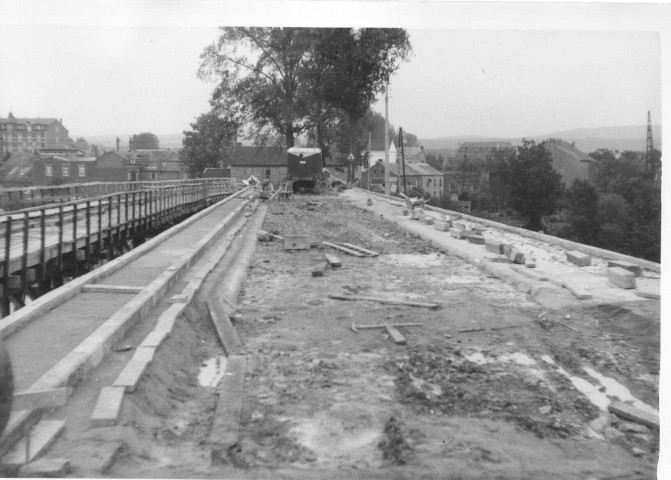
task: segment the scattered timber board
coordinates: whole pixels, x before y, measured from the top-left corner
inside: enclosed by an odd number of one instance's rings
[[[207,301],[206,303],[219,338],[228,356],[242,354],[242,345],[232,324],[223,302],[221,299],[215,298]]]
[[[348,243],[341,243],[342,246],[359,251],[369,256],[379,256],[379,252],[372,251],[356,245]]]
[[[358,257],[362,257],[366,256],[364,254],[346,247],[345,247],[328,242],[324,241],[323,240],[322,244],[329,247],[337,249],[354,256]]]
[[[439,305],[435,303],[413,302],[400,300],[393,300],[381,298],[373,297],[362,296],[344,295],[329,295],[329,298],[354,301],[355,300],[366,301],[370,301],[382,303],[411,306],[429,308],[434,309],[438,307]]]
[[[659,415],[652,414],[639,409],[627,403],[617,401],[610,404],[608,408],[609,411],[619,416],[635,422],[643,424],[650,427],[660,429],[660,424]]]

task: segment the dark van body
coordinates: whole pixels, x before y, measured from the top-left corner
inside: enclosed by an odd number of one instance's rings
[[[305,190],[310,190],[316,193],[320,193],[323,187],[322,160],[322,153],[320,149],[316,148],[298,148],[294,147],[287,150],[287,174],[288,180],[292,182],[294,192]]]

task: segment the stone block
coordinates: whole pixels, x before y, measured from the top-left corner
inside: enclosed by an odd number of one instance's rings
[[[93,428],[116,425],[121,408],[125,391],[125,387],[117,386],[108,386],[102,388],[90,419],[90,426]]]
[[[504,243],[503,245],[502,243],[502,253],[507,257],[509,257],[510,253],[513,248],[513,245]]]
[[[639,265],[634,264],[629,262],[614,260],[616,261],[608,261],[608,267],[618,267],[632,272],[638,277],[642,275],[643,268]]]
[[[410,210],[404,208],[402,211],[402,215],[405,216],[409,216],[410,214]]]
[[[448,231],[450,228],[450,223],[442,221],[437,221],[434,223],[434,227],[436,230],[443,231]]]
[[[631,289],[636,288],[636,275],[632,272],[623,268],[617,267],[609,267],[608,270],[608,278],[610,282],[622,288],[627,289]]]
[[[637,295],[644,298],[661,299],[660,289],[658,283],[657,285],[653,285],[647,284],[649,285],[641,285],[637,286]]]
[[[525,262],[525,256],[523,252],[521,251],[516,247],[512,247],[508,252],[507,256],[510,261],[516,264],[524,264]]]
[[[574,251],[570,251],[566,253],[567,259],[569,261],[580,267],[589,266],[591,265],[591,256],[575,250]]]
[[[475,234],[477,235],[471,235],[467,237],[468,242],[471,243],[480,245],[484,245],[485,243],[485,238],[480,235]]]
[[[432,225],[434,224],[434,220],[433,217],[427,216],[425,216],[423,222],[427,225]]]
[[[487,251],[499,254],[503,254],[504,253],[503,248],[503,243],[492,240],[487,240],[486,238],[485,243],[485,247]]]
[[[485,228],[483,227],[476,227],[472,230],[474,231],[476,235],[483,235]]]
[[[449,233],[450,231],[450,235],[456,238],[461,239],[465,238],[464,230],[460,228],[454,227],[449,229]]]

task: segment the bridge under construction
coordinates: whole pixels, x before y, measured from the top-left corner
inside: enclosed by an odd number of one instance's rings
[[[87,190],[22,193],[22,209],[5,212],[0,334],[13,364],[15,403],[0,442],[1,465],[7,475],[98,477],[334,478],[432,477],[438,472],[452,472],[454,478],[613,478],[652,478],[660,446],[658,416],[660,265],[654,263],[433,207],[411,207],[398,199],[359,190],[261,200],[259,191],[232,180],[219,180],[92,186]],[[60,202],[44,200],[54,194]]]

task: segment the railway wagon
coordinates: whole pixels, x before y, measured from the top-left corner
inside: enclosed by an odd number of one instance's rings
[[[315,193],[322,192],[324,180],[322,170],[322,153],[320,149],[316,148],[300,148],[294,147],[287,150],[287,178],[292,183],[294,192],[305,191],[309,190]]]

